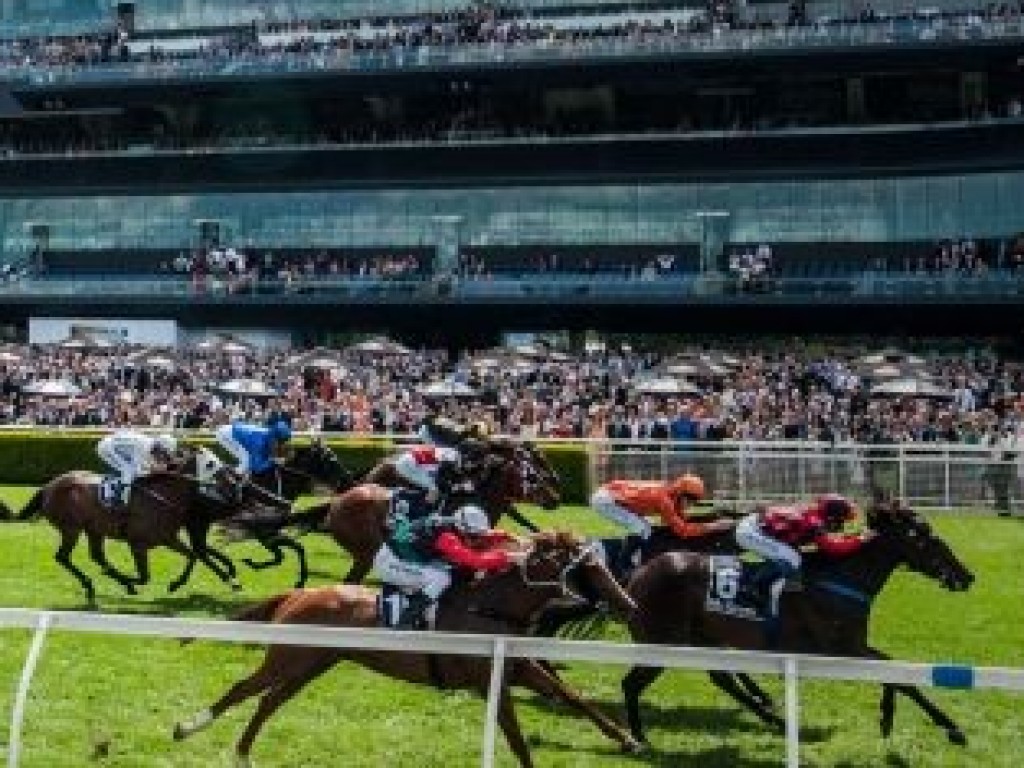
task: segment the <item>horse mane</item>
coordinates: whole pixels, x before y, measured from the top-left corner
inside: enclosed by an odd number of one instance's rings
[[[561,550],[581,547],[585,542],[585,538],[567,530],[551,530],[549,531],[541,531],[530,535],[529,539],[536,548],[544,550]]]

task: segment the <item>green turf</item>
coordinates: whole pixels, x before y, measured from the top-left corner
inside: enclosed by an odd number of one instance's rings
[[[234,741],[253,708],[244,706],[183,745],[170,741],[171,724],[207,705],[260,660],[259,650],[202,643],[187,648],[165,641],[55,633],[46,646],[28,707],[24,766],[43,768],[58,766],[229,766]],[[322,678],[281,711],[264,732],[253,753],[260,768],[310,766],[451,768],[479,765],[483,703],[463,693],[447,694],[388,681],[345,665]],[[937,526],[979,578],[971,593],[954,595],[912,574],[899,574],[876,607],[872,640],[901,659],[1024,666],[1024,634],[1020,622],[1024,591],[1024,525],[1023,521],[964,515],[938,518]],[[1024,698],[995,693],[934,691],[930,695],[963,725],[972,743],[965,749],[954,748],[907,702],[899,701],[894,737],[884,742],[877,732],[877,687],[835,682],[802,683],[804,765],[821,766],[1018,766],[1024,757]],[[538,766],[697,766],[704,768],[780,765],[785,743],[712,689],[701,674],[669,673],[650,690],[644,709],[654,750],[639,758],[624,758],[594,728],[525,693],[518,694],[518,708]],[[203,571],[181,596],[168,596],[163,589],[180,565],[174,556],[156,556],[154,583],[136,598],[124,597],[114,583],[96,578],[103,610],[220,617],[248,600],[282,590],[294,577],[294,563],[277,572],[244,572],[245,592],[236,596]],[[76,585],[52,560],[56,537],[44,524],[0,524],[0,604],[74,610],[83,604]],[[614,714],[622,714],[618,686],[622,669],[575,665],[566,675]],[[28,645],[28,633],[4,631],[0,640],[0,690],[12,692]],[[319,537],[306,538],[316,585],[336,580],[347,564],[331,543]],[[602,530],[586,510],[572,509],[556,518],[571,528],[591,532]],[[11,696],[0,697],[0,745],[6,742]],[[28,495],[25,489],[4,488],[0,497],[18,507]],[[125,549],[113,543],[109,548],[118,563],[128,565]],[[503,743],[498,752],[501,767],[515,764]],[[94,574],[83,547],[76,560]],[[777,680],[766,684],[778,694]],[[231,550],[240,557],[245,545]],[[538,512],[537,519],[557,519]]]

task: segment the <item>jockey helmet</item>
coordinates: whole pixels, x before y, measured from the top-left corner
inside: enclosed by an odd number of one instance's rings
[[[458,509],[454,516],[456,526],[463,532],[469,534],[478,535],[486,533],[490,530],[490,523],[483,509],[476,505],[469,504]]]
[[[270,432],[274,439],[282,442],[286,442],[292,438],[292,429],[288,422],[283,418],[279,418],[269,425]]]
[[[670,489],[673,494],[680,495],[692,501],[699,501],[704,498],[706,492],[703,480],[698,476],[693,474],[687,473],[676,478],[671,485]]]
[[[173,436],[165,434],[161,434],[154,437],[153,444],[153,448],[168,455],[172,455],[176,453],[178,446],[177,441]]]
[[[841,524],[854,519],[856,515],[856,508],[854,504],[843,496],[836,494],[829,494],[818,498],[817,504],[818,509],[826,521]]]

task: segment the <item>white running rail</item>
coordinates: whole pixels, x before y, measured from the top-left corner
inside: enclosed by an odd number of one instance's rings
[[[492,658],[492,666],[481,766],[490,768],[494,765],[497,706],[505,658],[528,658],[624,665],[639,664],[698,670],[714,670],[780,675],[785,678],[786,744],[786,767],[795,768],[799,763],[799,677],[967,689],[999,689],[1024,692],[1024,669],[861,660],[812,656],[599,642],[584,642],[532,637],[516,637],[285,625],[2,608],[0,612],[0,629],[25,629],[35,632],[16,692],[7,757],[8,768],[17,768],[22,746],[22,728],[28,691],[47,633],[57,630],[179,639],[186,638],[243,643],[272,643],[308,646],[418,652]]]

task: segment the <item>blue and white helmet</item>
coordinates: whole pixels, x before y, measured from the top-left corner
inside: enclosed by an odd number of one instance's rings
[[[458,509],[454,516],[455,523],[458,528],[465,533],[478,535],[487,533],[491,529],[490,522],[486,514],[482,508],[473,504],[467,504]]]

